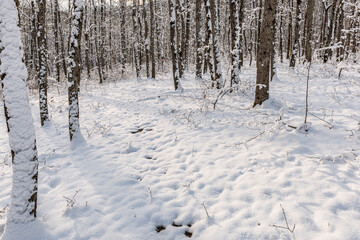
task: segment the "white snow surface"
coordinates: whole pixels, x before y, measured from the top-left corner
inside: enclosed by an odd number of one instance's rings
[[[172,82],[168,75],[156,80],[120,80],[99,85],[97,80],[83,82],[81,87],[80,106],[81,129],[84,139],[74,144],[69,143],[67,119],[67,100],[66,89],[59,95],[55,89],[49,91],[49,109],[52,120],[47,126],[40,128],[37,95],[31,96],[32,112],[37,128],[37,141],[40,161],[39,184],[38,220],[25,227],[18,226],[16,240],[28,239],[190,239],[183,233],[192,232],[192,239],[294,239],[333,239],[354,240],[360,237],[360,171],[359,128],[360,76],[355,67],[343,69],[341,79],[337,78],[338,70],[332,65],[314,65],[310,75],[309,107],[311,114],[308,119],[311,124],[303,125],[306,81],[306,69],[300,65],[295,71],[288,71],[287,66],[278,64],[278,79],[272,82],[270,88],[271,99],[255,109],[251,108],[255,86],[255,67],[244,67],[240,76],[242,90],[226,95],[217,102],[216,109],[211,109],[219,91],[206,89],[202,83],[193,80],[190,75],[182,81],[184,92],[174,92]],[[0,110],[0,233],[5,223],[7,206],[10,202],[11,173],[9,149],[4,116]],[[280,204],[284,209],[290,229],[295,225],[294,234],[284,228],[286,224]],[[165,230],[156,233],[156,226],[164,226]]]

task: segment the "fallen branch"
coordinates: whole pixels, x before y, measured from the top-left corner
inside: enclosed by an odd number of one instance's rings
[[[289,230],[292,234],[293,235],[293,239],[295,240],[294,229],[295,231],[295,223],[292,228],[293,229],[290,229],[287,218],[285,212],[285,211],[281,204],[280,203],[280,207],[281,207],[284,218],[286,225],[286,227],[282,226],[274,225],[269,225],[269,226],[277,228],[285,229]]]
[[[322,121],[329,125],[329,129],[332,129],[333,127],[333,125],[329,122],[323,119],[322,119],[319,117],[310,112],[308,112],[309,114]]]

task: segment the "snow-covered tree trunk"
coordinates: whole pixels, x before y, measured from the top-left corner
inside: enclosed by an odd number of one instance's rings
[[[172,68],[173,74],[174,86],[175,90],[182,89],[180,82],[179,75],[178,54],[177,46],[176,25],[176,17],[175,0],[168,0],[169,7],[170,25],[170,47],[172,59]]]
[[[202,62],[203,58],[202,57],[202,39],[201,20],[201,1],[203,0],[196,0],[196,8],[195,12],[196,30],[196,55],[196,79],[202,79]]]
[[[79,98],[80,86],[81,64],[81,41],[82,31],[83,9],[84,5],[82,0],[74,0],[73,5],[74,10],[73,13],[73,24],[71,34],[70,42],[68,78],[68,90],[69,112],[69,130],[70,142],[79,131],[80,133],[79,110]]]
[[[232,87],[234,83],[238,83],[239,81],[238,77],[239,65],[238,67],[239,61],[239,42],[238,38],[239,34],[239,27],[238,8],[238,4],[236,0],[229,0],[229,8],[230,14],[229,18],[230,22],[230,32],[231,36],[230,40],[231,48],[231,72],[230,87]]]
[[[254,107],[259,104],[260,105],[269,98],[269,86],[270,72],[271,50],[275,37],[275,18],[276,12],[277,0],[264,0],[264,6],[263,21],[261,27],[260,36],[259,36],[262,40],[262,44],[258,45],[257,62],[257,68],[256,85]]]
[[[7,225],[30,222],[36,217],[37,201],[37,196],[38,160],[36,147],[35,130],[33,123],[26,84],[27,74],[26,66],[23,61],[23,55],[20,31],[18,25],[18,13],[14,1],[0,1],[0,37],[2,50],[0,55],[1,63],[0,67],[3,80],[3,93],[8,119],[9,141],[13,159],[13,184],[11,194],[11,203],[9,212],[7,218]],[[3,237],[7,234],[6,228]]]
[[[37,14],[38,18],[38,24],[37,28],[38,32],[37,34],[38,38],[39,58],[38,76],[39,90],[40,119],[41,125],[42,127],[45,122],[49,120],[48,108],[47,97],[47,84],[48,86],[47,77],[47,53],[46,30],[45,20],[46,12],[46,0],[37,0],[38,10]]]
[[[220,47],[219,34],[220,36],[219,22],[218,15],[219,17],[218,9],[217,0],[209,0],[210,4],[211,22],[212,34],[213,32],[212,45],[213,58],[214,68],[214,80],[216,84],[216,88],[221,88],[223,84],[222,79],[221,61],[220,58]]]
[[[215,82],[215,69],[213,59],[213,52],[211,47],[213,42],[213,35],[212,20],[211,15],[210,0],[205,0],[206,23],[206,34],[205,47],[205,51],[204,56],[205,54],[204,69],[204,73],[206,73],[207,67],[209,67],[211,78],[212,81]]]
[[[145,50],[145,55],[146,73],[146,77],[149,78],[150,78],[150,41],[149,30],[150,26],[149,25],[149,20],[147,14],[146,4],[144,2],[143,8],[143,12],[145,28],[144,30],[145,38],[145,44],[144,42]]]

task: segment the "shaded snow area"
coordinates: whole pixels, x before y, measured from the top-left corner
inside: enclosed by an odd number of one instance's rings
[[[181,82],[185,90],[181,93],[173,91],[173,81],[165,77],[155,80],[124,80],[98,85],[95,81],[83,81],[80,102],[80,117],[83,140],[69,144],[67,117],[67,96],[64,88],[59,96],[55,87],[49,94],[49,107],[52,121],[40,129],[38,103],[35,89],[31,98],[32,110],[37,132],[37,140],[39,155],[39,187],[38,220],[17,230],[16,240],[28,239],[190,239],[333,239],[354,240],[360,238],[360,144],[360,75],[357,68],[345,68],[338,80],[338,69],[331,65],[314,66],[310,74],[309,123],[304,125],[305,104],[306,68],[302,67],[291,73],[284,64],[278,68],[278,78],[271,83],[270,90],[271,99],[255,109],[251,109],[255,84],[255,68],[245,67],[240,75],[241,88],[219,99],[214,110],[213,104],[219,94],[218,90],[208,90],[205,84],[197,82],[189,77]],[[11,178],[10,157],[4,117],[1,110],[0,122],[0,233],[3,229],[10,200]]]

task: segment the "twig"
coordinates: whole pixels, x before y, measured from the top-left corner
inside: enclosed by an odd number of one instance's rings
[[[309,114],[322,121],[328,124],[330,129],[334,128],[333,127],[333,125],[329,122],[323,119],[322,119],[319,117],[310,112],[308,112]]]
[[[216,107],[216,105],[219,99],[221,98],[229,92],[230,92],[234,89],[232,88],[228,88],[230,89],[224,90],[224,89],[220,91],[220,92],[217,97],[214,103],[213,104],[213,109],[217,108]]]
[[[204,201],[201,205],[203,206],[208,218],[210,218],[209,214],[208,213],[207,209],[204,203]]]
[[[149,194],[150,198],[150,203],[152,199],[152,191],[150,187],[148,187]]]
[[[286,225],[286,227],[282,226],[275,225],[273,224],[274,225],[269,225],[269,226],[277,228],[285,229],[289,230],[292,234],[293,235],[293,239],[295,240],[295,236],[294,232],[295,228],[295,224],[294,224],[292,229],[290,229],[287,218],[285,212],[285,211],[281,204],[280,203],[280,207],[281,207],[284,218]]]
[[[306,124],[307,122],[308,106],[308,102],[309,88],[309,79],[310,75],[311,61],[309,63],[307,76],[306,91],[306,104],[305,108],[306,108],[304,123]]]

